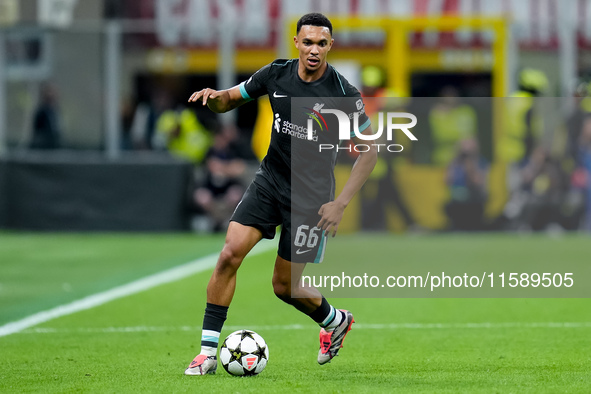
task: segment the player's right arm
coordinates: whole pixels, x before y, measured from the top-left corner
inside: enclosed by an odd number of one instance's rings
[[[207,105],[213,112],[222,113],[232,110],[249,101],[249,100],[242,97],[239,86],[235,86],[229,89],[219,91],[209,88],[201,90],[192,94],[188,101],[191,102],[195,102],[202,101],[202,105]]]

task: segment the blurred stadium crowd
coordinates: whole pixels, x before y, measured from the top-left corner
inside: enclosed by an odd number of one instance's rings
[[[408,92],[395,85],[389,65],[367,54],[386,48],[389,39],[377,29],[366,32],[348,32],[337,37],[336,59],[349,80],[370,99],[366,111],[371,115],[385,109],[415,112],[422,127],[418,145],[404,143],[403,153],[381,155],[376,170],[361,193],[351,228],[372,231],[489,231],[493,230],[556,231],[591,230],[591,71],[589,31],[581,16],[591,12],[591,0],[570,0],[577,57],[574,76],[565,88],[558,60],[541,63],[560,54],[563,19],[554,19],[558,0],[509,1],[509,10],[481,0],[434,1],[426,0],[286,2],[278,0],[208,1],[157,0],[84,2],[72,0],[0,1],[0,46],[5,100],[0,102],[7,109],[3,128],[3,161],[30,153],[54,155],[67,151],[86,152],[108,148],[109,118],[106,101],[117,96],[116,135],[118,157],[161,153],[192,166],[192,174],[183,203],[189,229],[200,232],[222,231],[264,153],[269,139],[273,114],[266,100],[244,106],[234,115],[218,117],[200,106],[186,105],[191,92],[207,86],[223,88],[224,75],[231,74],[230,84],[238,83],[275,57],[292,53],[283,48],[290,17],[310,11],[360,18],[449,18],[459,20],[480,17],[505,18],[519,51],[508,53],[505,97],[494,97],[491,85],[502,77],[495,74],[490,47],[500,37],[463,28],[438,33],[434,27],[409,38],[411,73]],[[232,45],[235,65],[223,71],[222,43],[215,40],[213,22],[221,23],[246,12]],[[109,67],[108,24],[114,20],[119,31],[116,96],[109,96]],[[426,201],[432,206],[421,213],[414,196],[431,194],[440,196]],[[347,167],[355,157],[344,151],[338,162]],[[198,25],[192,30],[186,23],[187,14]],[[88,64],[87,72],[69,71]],[[427,214],[442,220],[424,219]]]

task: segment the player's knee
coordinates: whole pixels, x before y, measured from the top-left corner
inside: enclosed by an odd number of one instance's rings
[[[236,271],[240,266],[244,257],[235,250],[235,249],[228,245],[226,245],[222,250],[218,262],[216,269],[225,271],[227,270]]]

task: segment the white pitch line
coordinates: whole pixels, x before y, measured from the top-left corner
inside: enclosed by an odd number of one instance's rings
[[[165,284],[183,279],[191,275],[199,273],[214,267],[218,257],[218,253],[203,257],[185,264],[181,265],[105,291],[44,311],[36,313],[20,320],[8,323],[0,327],[0,337],[13,334],[42,323],[64,316],[99,306],[114,300],[138,293]],[[277,246],[271,241],[261,241],[248,255],[253,256],[270,250]]]
[[[591,322],[504,322],[498,323],[485,322],[481,323],[402,323],[380,324],[356,324],[352,327],[356,330],[393,329],[469,329],[491,329],[514,328],[591,328]],[[153,326],[133,326],[131,327],[80,328],[74,329],[40,328],[32,328],[22,331],[22,333],[32,334],[95,333],[125,333],[148,332],[164,332],[177,331],[192,332],[201,330],[201,326],[179,326],[175,327]],[[256,331],[301,330],[316,330],[319,328],[313,324],[305,325],[295,324],[293,325],[231,326],[224,326],[225,330],[233,331],[243,329],[248,329]]]

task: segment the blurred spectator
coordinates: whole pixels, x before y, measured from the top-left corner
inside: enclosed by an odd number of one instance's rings
[[[580,166],[584,149],[581,143],[581,137],[585,129],[591,128],[591,83],[582,82],[575,88],[574,97],[575,102],[574,110],[567,123],[568,133],[566,159],[569,161],[568,166],[574,169]]]
[[[574,94],[574,109],[566,124],[567,128],[567,145],[562,167],[567,174],[570,180],[563,208],[564,220],[563,227],[568,230],[575,230],[580,228],[584,223],[584,217],[586,202],[587,184],[588,178],[585,166],[585,160],[588,147],[585,139],[585,135],[591,135],[591,84],[584,82],[580,82],[576,87]]]
[[[591,127],[589,127],[584,129],[580,139],[582,150],[582,166],[584,169],[585,182],[586,190],[585,215],[584,220],[584,229],[591,232]]]
[[[186,108],[181,108],[177,110],[168,109],[164,111],[158,118],[156,122],[156,132],[154,136],[152,144],[154,149],[167,150],[173,155],[180,158],[195,164],[198,164],[202,162],[211,144],[211,138],[209,132],[199,121],[193,110]]]
[[[397,179],[396,158],[392,157],[397,153],[381,152],[375,167],[360,193],[362,200],[362,219],[361,223],[364,230],[384,231],[388,229],[388,217],[387,212],[388,208],[394,208],[400,215],[408,231],[421,231],[422,229],[415,221],[405,201],[398,188]],[[379,140],[374,143],[384,143]]]
[[[445,211],[450,221],[451,229],[460,231],[481,230],[485,229],[484,211],[487,195],[488,163],[481,157],[477,140],[472,138],[462,140],[459,144],[456,155],[448,167],[446,180],[450,193],[450,200],[445,207]]]
[[[528,68],[523,70],[520,74],[519,81],[519,90],[513,93],[505,102],[504,115],[505,124],[504,125],[503,135],[497,146],[499,156],[504,162],[511,163],[523,163],[529,160],[543,132],[543,122],[541,116],[536,112],[535,105],[535,98],[541,96],[548,86],[548,81],[544,73],[538,70]]]
[[[397,173],[395,165],[404,154],[408,153],[404,151],[398,153],[384,152],[379,153],[376,165],[360,194],[362,201],[362,218],[361,225],[364,230],[388,230],[387,216],[387,208],[395,208],[401,216],[407,229],[415,230],[419,229],[404,200],[398,189],[397,180]],[[394,92],[385,88],[385,73],[381,68],[374,66],[366,66],[362,71],[362,94],[365,99],[365,109],[366,113],[376,128],[379,122],[376,117],[380,111],[404,112],[409,100]],[[385,131],[380,138],[373,143],[379,144],[388,144]],[[357,154],[352,150],[355,159]],[[407,122],[406,118],[401,123]]]
[[[508,164],[507,173],[507,182],[509,198],[504,210],[504,216],[512,227],[519,227],[518,217],[522,217],[522,211],[528,199],[534,179],[540,172],[546,160],[546,154],[540,143],[543,127],[542,117],[537,113],[535,105],[535,98],[541,96],[548,86],[548,80],[544,73],[535,69],[528,68],[521,71],[519,78],[519,90],[514,93],[505,102],[503,117],[504,123],[503,134],[496,147],[498,158]]]
[[[58,95],[56,87],[50,82],[42,84],[40,91],[40,101],[34,115],[32,137],[30,144],[30,149],[56,149],[60,147],[61,143],[61,125],[58,104]]]
[[[441,90],[440,99],[429,112],[429,121],[433,145],[433,149],[431,158],[433,164],[444,167],[449,165],[455,156],[458,142],[462,140],[475,137],[477,130],[477,118],[476,113],[472,106],[466,104],[462,104],[459,97],[459,93],[455,87],[448,85]]]
[[[566,191],[568,190],[568,178],[557,161],[552,159],[542,150],[536,152],[536,155],[544,155],[540,158],[535,158],[542,163],[537,173],[531,175],[531,182],[525,192],[526,196],[524,207],[519,219],[522,225],[528,226],[525,228],[537,231],[554,228],[563,228],[566,218],[564,207]]]
[[[133,100],[129,97],[125,97],[121,103],[121,150],[132,150],[133,148],[132,135],[131,135],[134,117],[135,105]]]
[[[162,113],[172,108],[172,100],[167,92],[162,91],[158,91],[153,94],[149,102],[140,102],[136,107],[130,129],[131,138],[134,149],[149,150],[153,150],[153,141],[156,130],[156,122]]]
[[[211,223],[210,228],[214,231],[225,231],[232,213],[240,200],[244,192],[244,187],[242,179],[246,169],[246,163],[240,156],[237,127],[228,125],[221,128],[215,135],[213,145],[207,153],[205,161],[206,169],[205,179],[202,185],[195,190],[193,198],[196,205],[206,213]]]
[[[361,76],[362,84],[361,92],[363,97],[369,97],[374,98],[365,102],[365,111],[369,114],[374,114],[380,110],[384,103],[385,98],[388,94],[386,87],[385,73],[384,70],[376,66],[367,66],[363,68]]]

